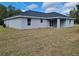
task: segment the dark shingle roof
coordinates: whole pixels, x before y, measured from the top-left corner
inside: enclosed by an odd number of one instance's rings
[[[10,17],[3,20],[9,20],[14,18],[23,17],[27,17],[31,16],[32,17],[36,17],[40,18],[44,17],[44,19],[51,19],[55,17],[56,18],[65,18],[72,19],[76,19],[65,15],[63,15],[61,14],[56,12],[46,13],[40,12],[29,10],[25,12],[24,12],[19,15],[12,17]]]
[[[46,13],[40,12],[29,10],[20,14],[21,15],[26,16],[30,16],[43,17],[68,17],[66,16],[56,12]]]

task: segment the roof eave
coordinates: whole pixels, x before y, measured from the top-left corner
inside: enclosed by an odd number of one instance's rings
[[[48,19],[60,18],[71,19],[75,20],[77,18],[65,17],[42,17],[30,16],[26,16],[19,15],[11,17],[4,19],[5,20],[9,20],[10,19],[22,17],[27,18],[37,18]]]

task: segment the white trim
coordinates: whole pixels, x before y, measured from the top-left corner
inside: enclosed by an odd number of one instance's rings
[[[64,17],[39,17],[31,16],[27,16],[17,15],[19,16],[15,16],[4,19],[5,20],[11,19],[19,17],[24,17],[33,18],[37,18],[48,19],[58,18],[62,18],[71,19],[75,20],[76,18]]]
[[[59,30],[60,26],[60,19],[57,19],[57,27]]]

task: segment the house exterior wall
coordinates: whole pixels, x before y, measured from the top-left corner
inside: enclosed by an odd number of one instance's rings
[[[5,20],[4,23],[5,23],[7,27],[19,29],[26,29],[39,28],[43,28],[50,27],[50,22],[47,20],[43,19],[43,23],[42,24],[40,19],[31,19],[31,25],[29,27],[27,23],[27,18],[17,18],[15,19],[9,20]],[[67,19],[62,21],[61,20],[60,18],[60,26],[61,28],[66,27],[70,27],[74,26],[74,20],[71,20],[71,23],[70,20]],[[57,21],[55,25],[55,22],[53,27],[55,27],[56,29],[57,25]]]
[[[74,25],[74,20],[71,20],[70,28],[71,27],[75,26]]]
[[[69,19],[67,19],[65,23],[66,23],[65,26],[66,27],[70,27],[74,26],[74,20],[71,20],[71,23]]]
[[[19,18],[17,19],[7,20],[3,22],[5,23],[7,27],[12,28],[21,29],[21,24],[22,26],[21,21],[21,19]]]
[[[66,27],[68,27],[69,26],[67,20],[61,20],[60,22],[60,26],[61,28]]]
[[[73,27],[74,25],[74,20],[67,19],[65,20],[61,20],[60,22],[60,26],[61,28],[66,27]]]
[[[5,23],[7,27],[19,29],[27,29],[36,28],[40,28],[49,27],[49,22],[47,20],[43,20],[43,23],[40,22],[40,19],[31,19],[31,25],[29,27],[27,24],[27,18],[16,18],[18,19],[7,20],[3,23]]]
[[[22,23],[22,29],[26,29],[37,28],[42,28],[49,27],[49,22],[47,20],[43,20],[43,22],[42,24],[40,19],[31,19],[31,25],[29,27],[27,24],[27,20],[28,19],[24,18],[20,21],[22,21],[21,25]]]

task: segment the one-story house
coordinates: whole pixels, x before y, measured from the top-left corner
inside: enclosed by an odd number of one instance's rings
[[[46,13],[40,12],[29,10],[27,11],[22,13],[18,15],[4,19],[4,22],[7,27],[19,29],[26,29],[39,28],[45,28],[49,27],[58,28],[73,27],[74,26],[74,22],[75,18],[74,18],[64,15],[61,14],[56,12]]]

